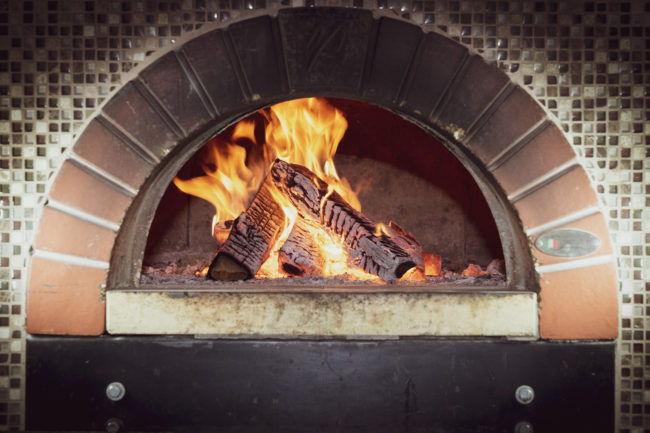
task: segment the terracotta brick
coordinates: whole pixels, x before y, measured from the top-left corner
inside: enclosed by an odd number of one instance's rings
[[[573,149],[557,126],[551,123],[533,139],[520,149],[499,167],[492,172],[505,191],[509,194],[520,188],[575,157],[575,153]]]
[[[27,332],[34,334],[95,335],[103,334],[105,319],[105,304],[101,301],[100,285],[105,283],[107,274],[106,270],[66,264],[35,257],[31,261],[31,267],[27,290],[26,305],[26,318]]]
[[[232,112],[234,108],[242,105],[246,100],[234,70],[230,62],[224,42],[222,30],[215,30],[195,38],[184,45],[183,50],[201,82],[217,109],[221,114]]]
[[[141,78],[159,99],[174,118],[188,133],[195,130],[199,126],[211,120],[211,117],[204,106],[195,89],[184,72],[174,53],[169,53],[142,72]]]
[[[413,63],[413,70],[405,97],[401,104],[405,109],[426,118],[438,103],[461,63],[467,52],[466,48],[446,37],[433,33],[425,34],[422,49]]]
[[[539,103],[534,100],[522,89],[517,87],[506,97],[496,110],[476,133],[468,144],[471,150],[485,163],[489,162],[526,132],[530,128],[546,116]]]
[[[594,191],[591,186],[589,178],[582,167],[578,166],[567,173],[518,201],[514,204],[525,227],[532,228],[591,206],[597,206],[598,202]]]
[[[421,29],[414,25],[382,16],[379,21],[379,27],[375,43],[375,50],[373,54],[369,75],[364,84],[364,95],[373,99],[391,104],[399,96],[399,92],[407,73],[422,34]]]
[[[120,139],[109,131],[95,119],[85,129],[77,141],[73,149],[76,154],[121,180],[135,189],[139,189],[146,177],[150,173],[152,166],[139,156]]]
[[[109,103],[104,109],[105,113],[155,155],[161,158],[175,145],[179,137],[169,128],[163,119],[136,88],[133,84],[127,84]]]
[[[278,14],[278,20],[289,84],[292,90],[304,91],[325,90],[329,92],[344,91],[357,91],[362,78],[369,40],[372,28],[372,14],[368,11],[339,8],[326,9],[320,8],[301,8],[299,9],[281,9]],[[306,40],[303,35],[310,35],[310,39]]]
[[[568,224],[557,227],[552,230],[567,229],[573,229],[584,230],[596,235],[601,240],[601,245],[599,249],[593,253],[580,258],[583,258],[600,255],[613,254],[613,249],[609,237],[609,232],[605,218],[601,213],[597,213]],[[545,254],[535,247],[533,247],[534,257],[539,265],[546,265],[560,263],[576,259],[574,258],[567,258],[557,257]],[[534,243],[541,234],[533,238]]]
[[[613,263],[545,274],[540,277],[541,292],[540,297],[540,337],[547,339],[615,339],[618,334],[618,304],[616,271]]]
[[[76,166],[68,160],[64,162],[54,181],[49,197],[57,201],[96,216],[116,223],[120,222],[132,199],[97,179]]]
[[[61,253],[104,261],[109,261],[116,234],[111,231],[83,221],[45,206],[41,219],[38,232],[35,239],[34,248],[36,249]]]
[[[444,129],[461,129],[464,135],[471,126],[509,80],[505,73],[486,63],[480,56],[474,55],[470,60],[464,75],[460,77],[454,92],[449,97],[448,102],[439,116],[438,121]]]
[[[262,16],[232,24],[227,30],[230,36],[237,55],[236,59],[245,77],[245,82],[253,99],[261,99],[286,93],[284,77],[281,70],[281,54],[277,53],[273,25],[273,19],[268,16]]]

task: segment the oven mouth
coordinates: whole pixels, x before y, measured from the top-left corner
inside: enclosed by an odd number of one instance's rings
[[[228,218],[246,214],[258,188],[269,183],[271,162],[260,168],[259,158],[275,152],[274,139],[281,127],[281,139],[292,132],[297,135],[279,143],[283,151],[295,145],[294,156],[322,174],[324,167],[334,168],[330,182],[336,182],[352,199],[359,202],[361,216],[382,227],[382,237],[395,236],[398,232],[387,227],[391,224],[415,241],[420,251],[417,258],[401,260],[391,273],[401,286],[419,285],[400,280],[408,272],[409,281],[414,282],[413,276],[426,271],[427,279],[418,280],[421,285],[440,285],[452,281],[459,285],[498,289],[506,289],[502,247],[496,224],[482,191],[461,161],[431,134],[405,118],[381,107],[354,100],[330,98],[294,99],[253,113],[218,133],[188,159],[166,188],[152,222],[144,255],[141,282],[151,287],[157,284],[199,283],[203,288],[207,286],[198,275],[204,276],[213,257],[219,256],[230,266],[236,266],[243,258],[230,251],[227,238],[239,225]],[[280,260],[276,272],[270,262],[279,260],[275,256],[263,262],[261,270],[242,267],[232,274],[235,280],[262,278],[272,285],[277,278],[292,286],[299,285],[302,277],[304,284],[320,283],[349,285],[362,276],[356,276],[354,264],[342,269],[342,280],[335,274],[327,274],[327,261],[313,272],[305,272],[305,267],[289,260]],[[342,212],[336,217],[321,215],[321,223],[308,223],[309,233],[291,244],[299,261],[314,258],[307,252],[321,249],[327,233],[341,239],[351,238],[351,232],[341,230]],[[331,130],[316,123],[321,120],[345,119],[340,141],[326,141]],[[292,107],[274,130],[275,107]],[[251,241],[236,247],[256,250],[260,244]],[[360,253],[343,244],[339,254]],[[326,149],[330,149],[331,159],[318,163]],[[265,246],[272,256],[282,244]],[[332,208],[323,201],[320,206],[323,213]],[[291,124],[288,118],[310,119]],[[221,272],[218,277],[206,276],[214,281],[225,278]],[[359,224],[350,219],[346,230]],[[227,281],[216,281],[214,287],[227,285]],[[218,235],[215,224],[227,233]],[[346,259],[337,257],[337,266]],[[318,134],[310,131],[309,126],[318,130]],[[297,221],[307,221],[299,215]]]
[[[411,336],[504,336],[524,339],[537,338],[537,296],[534,284],[521,285],[523,272],[510,266],[514,257],[523,258],[528,252],[518,253],[512,238],[502,236],[515,230],[516,215],[507,207],[499,189],[470,155],[454,152],[450,137],[423,126],[407,115],[354,99],[328,98],[332,103],[342,108],[352,126],[342,140],[337,165],[343,175],[363,172],[363,164],[369,164],[369,172],[405,175],[400,182],[414,186],[417,181],[428,187],[422,198],[451,192],[445,176],[436,177],[422,155],[446,169],[454,165],[453,175],[462,187],[449,202],[461,200],[470,189],[474,201],[483,200],[482,212],[473,216],[482,221],[488,216],[493,225],[478,236],[483,244],[492,235],[498,254],[493,254],[489,248],[483,248],[485,269],[490,261],[502,254],[506,263],[501,275],[465,276],[462,272],[468,263],[466,255],[459,258],[465,264],[443,276],[427,277],[426,281],[373,282],[353,281],[332,277],[308,277],[267,279],[253,278],[240,281],[212,281],[196,275],[160,275],[150,261],[157,249],[152,237],[164,219],[159,212],[175,208],[166,201],[175,194],[187,202],[171,182],[172,177],[188,174],[187,170],[196,165],[192,158],[200,158],[202,146],[216,135],[231,133],[236,126],[234,122],[168,156],[168,161],[138,197],[119,235],[114,260],[126,252],[141,251],[141,269],[131,265],[132,275],[124,274],[124,267],[111,266],[107,298],[107,331],[112,334],[183,334],[208,335],[220,338],[325,339],[387,339]],[[363,140],[353,140],[376,128],[376,140],[394,130],[402,139],[413,135],[410,146],[396,149],[387,144],[367,146]],[[392,218],[414,233],[415,238],[426,238],[426,230],[419,232],[408,222],[409,207],[400,210],[389,216],[379,213],[381,222]],[[414,267],[415,262],[407,260],[394,270],[398,279]],[[201,217],[205,230],[197,238],[207,236],[212,209]],[[372,209],[372,200],[361,194],[362,208]],[[214,249],[203,254],[203,265],[210,262],[215,253]],[[376,188],[377,192],[400,191],[399,187]],[[193,227],[186,224],[178,232],[185,233]],[[177,256],[164,263],[163,268],[177,261]],[[400,193],[392,196],[403,199],[410,194]],[[144,231],[149,228],[147,248]],[[288,264],[289,273],[299,271]],[[460,207],[459,218],[468,210]],[[235,120],[245,119],[248,114],[239,116]]]

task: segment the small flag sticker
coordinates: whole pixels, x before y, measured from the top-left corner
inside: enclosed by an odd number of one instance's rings
[[[542,248],[549,249],[553,249],[555,250],[559,248],[559,243],[557,239],[540,239],[541,243],[540,247]]]

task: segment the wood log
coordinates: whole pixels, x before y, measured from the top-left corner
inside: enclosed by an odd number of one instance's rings
[[[382,226],[376,224],[350,206],[343,198],[312,172],[305,167],[276,160],[271,169],[270,174],[277,188],[287,196],[298,211],[299,216],[309,221],[318,223],[331,234],[341,236],[348,251],[351,264],[377,276],[387,282],[396,282],[411,268],[418,267],[425,271],[421,247],[413,237],[407,234],[396,225]]]
[[[220,249],[210,265],[207,275],[209,279],[232,281],[253,278],[269,255],[284,227],[285,216],[280,206],[273,197],[269,189],[273,187],[272,181],[268,175],[247,210],[238,217],[234,222],[227,239]]]
[[[320,252],[313,234],[313,228],[303,219],[299,217],[295,223],[287,239],[278,252],[278,263],[280,271],[289,276],[317,276],[321,274],[323,270],[325,261]]]

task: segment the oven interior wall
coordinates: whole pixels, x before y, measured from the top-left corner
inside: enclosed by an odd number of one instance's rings
[[[348,129],[340,144],[335,160],[338,173],[349,180],[354,189],[358,190],[363,212],[372,220],[387,223],[392,220],[416,237],[425,250],[442,256],[444,266],[452,270],[461,271],[469,262],[485,266],[493,259],[503,257],[498,232],[488,206],[476,183],[458,159],[430,134],[414,124],[384,109],[357,101],[330,98],[330,103],[342,111],[348,122]],[[210,235],[213,207],[204,200],[183,194],[171,183],[159,205],[150,230],[143,266],[173,263],[181,265],[204,264],[211,259],[218,245]],[[200,163],[205,151],[200,149],[181,169],[177,176],[186,179],[203,174]],[[233,130],[232,125],[219,135],[226,142]]]

